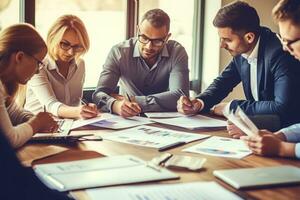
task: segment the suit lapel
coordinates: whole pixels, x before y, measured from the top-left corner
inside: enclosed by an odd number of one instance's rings
[[[266,39],[263,31],[261,32],[259,48],[258,52],[257,65],[257,79],[258,95],[258,99],[261,100],[261,93],[264,89],[264,82],[266,81],[264,76],[265,72],[264,73],[265,68],[265,64],[264,59],[265,61],[264,55],[265,57],[265,51],[264,44]]]
[[[244,88],[245,95],[247,99],[253,99],[252,92],[251,94],[250,72],[250,65],[246,59],[244,58],[242,58],[242,65],[241,69],[242,73],[242,77]]]

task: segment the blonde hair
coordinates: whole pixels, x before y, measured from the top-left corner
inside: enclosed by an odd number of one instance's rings
[[[44,49],[48,49],[44,41],[40,35],[32,25],[24,23],[20,23],[22,24],[17,24],[10,26],[3,30],[0,34],[0,78],[2,77],[3,73],[7,68],[9,66],[8,62],[11,54],[18,51],[22,51],[29,55],[33,55],[39,52]],[[10,95],[13,100],[18,92],[22,92],[19,89],[19,83],[10,83],[9,85],[5,85],[6,83],[2,82],[8,95]]]
[[[57,60],[57,48],[59,48],[60,43],[64,34],[67,30],[71,30],[75,31],[77,35],[84,50],[83,51],[76,54],[75,59],[77,59],[88,51],[90,44],[89,37],[84,24],[81,19],[74,15],[63,15],[56,20],[50,29],[48,33],[47,38],[48,53],[51,58],[55,60]]]

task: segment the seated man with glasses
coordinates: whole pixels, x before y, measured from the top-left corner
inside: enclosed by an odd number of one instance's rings
[[[83,86],[85,78],[85,67],[84,60],[80,57],[89,50],[89,40],[87,32],[83,23],[79,18],[73,15],[64,15],[57,19],[57,20],[50,29],[47,37],[48,55],[44,62],[37,60],[41,68],[40,73],[37,74],[29,81],[26,96],[25,108],[34,113],[36,113],[45,109],[54,115],[63,118],[91,118],[98,115],[96,104],[81,105],[81,101],[83,93]]]
[[[300,95],[296,92],[300,86],[300,68],[297,67],[297,61],[282,49],[280,42],[276,36],[270,29],[260,26],[260,19],[255,9],[248,4],[242,1],[236,1],[227,5],[220,9],[214,19],[213,24],[218,30],[220,41],[220,47],[226,49],[234,58],[222,72],[205,91],[197,96],[197,99],[189,101],[186,96],[182,96],[178,102],[178,111],[185,114],[190,114],[213,111],[216,115],[223,115],[223,111],[235,110],[239,106],[246,114],[251,116],[256,120],[256,124],[261,128],[267,128],[275,130],[296,122],[300,122],[300,106],[299,108]],[[240,83],[242,83],[246,99],[234,99],[228,103],[219,103]],[[232,137],[239,138],[242,133],[229,123],[228,128],[229,133]]]
[[[300,159],[300,123],[284,128],[279,131],[274,133],[264,130],[260,130],[259,134],[250,137],[245,135],[242,139],[246,141],[249,147],[253,152],[255,154],[265,156],[273,156],[288,157]],[[273,9],[273,18],[279,24],[280,39],[284,50],[289,52],[292,55],[298,60],[300,61],[300,1],[298,0],[280,0]],[[298,94],[299,88],[293,92]],[[298,66],[300,69],[300,63],[299,61]]]
[[[180,89],[188,95],[189,85],[188,57],[184,48],[177,42],[169,39],[172,33],[169,33],[170,19],[168,15],[163,11],[159,9],[154,9],[145,13],[138,27],[138,36],[125,41],[113,47],[108,56],[99,79],[98,86],[93,95],[93,101],[100,107],[104,106],[111,112],[126,117],[138,115],[142,112],[157,111],[176,111],[176,102],[180,96]],[[120,82],[120,94],[115,94],[118,82]]]

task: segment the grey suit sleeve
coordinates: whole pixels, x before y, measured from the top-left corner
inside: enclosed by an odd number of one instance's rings
[[[111,113],[112,112],[112,108],[111,107],[113,103],[116,99],[109,95],[112,93],[116,90],[117,84],[119,80],[120,76],[120,70],[119,66],[121,57],[120,53],[116,47],[113,47],[110,52],[103,67],[103,71],[101,72],[96,91],[93,94],[92,99],[93,97],[93,102],[100,108],[104,106],[104,109],[108,109]]]
[[[185,94],[189,94],[189,78],[188,61],[188,57],[185,49],[181,46],[181,50],[176,54],[174,58],[171,58],[175,61],[172,64],[172,69],[170,73],[169,80],[169,91],[164,92],[150,95],[146,96],[135,96],[137,102],[141,107],[144,112],[153,111],[176,111],[177,101],[181,95],[178,89],[182,89],[185,93]]]

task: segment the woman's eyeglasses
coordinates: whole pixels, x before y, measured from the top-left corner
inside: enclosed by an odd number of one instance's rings
[[[37,67],[38,73],[42,68],[46,67],[46,64],[45,63],[34,56],[30,54],[26,53],[28,55],[34,59],[37,63]]]
[[[72,48],[75,53],[81,52],[85,49],[80,45],[71,45],[69,42],[65,41],[61,41],[60,44],[60,48],[66,51],[67,51]]]

